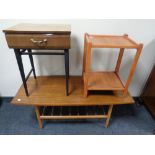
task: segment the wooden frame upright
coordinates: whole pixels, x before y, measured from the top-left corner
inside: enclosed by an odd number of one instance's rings
[[[120,91],[122,92],[122,96],[124,96],[127,94],[129,85],[130,85],[136,66],[143,47],[143,44],[139,44],[129,38],[127,34],[125,34],[122,36],[102,35],[90,35],[86,33],[84,39],[84,47],[83,66],[83,71],[84,91],[84,97],[87,97],[89,89],[90,90],[105,90]],[[94,72],[90,70],[91,56],[91,50],[94,48],[119,48],[120,50],[117,61],[116,66],[114,71],[110,72],[105,72],[107,71],[101,72]],[[124,85],[119,75],[119,71],[122,59],[124,52],[125,49],[136,49],[136,53],[130,69],[128,77],[126,82]]]

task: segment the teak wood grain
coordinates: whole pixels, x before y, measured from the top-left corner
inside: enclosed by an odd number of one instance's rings
[[[58,35],[36,34],[6,34],[6,38],[9,48],[19,48],[24,49],[22,48],[39,49],[69,49],[70,47],[70,35]],[[42,41],[46,40],[46,42],[42,44],[38,45],[34,43],[31,41],[32,39],[36,41]]]
[[[83,84],[82,77],[71,77],[70,80],[70,86],[69,91],[70,89],[70,95],[66,96],[64,92],[65,90],[65,80],[63,77],[59,76],[56,77],[50,76],[46,77],[37,77],[37,81],[31,77],[28,81],[28,86],[30,94],[28,98],[25,94],[23,84],[11,102],[13,104],[20,105],[24,105],[45,106],[74,106],[95,105],[99,105],[128,104],[133,104],[134,102],[133,98],[129,94],[124,97],[123,98],[118,95],[117,96],[117,92],[114,94],[109,93],[109,92],[105,94],[96,94],[88,96],[87,98],[83,97]]]
[[[88,79],[88,90],[122,90],[124,89],[124,85],[123,87],[122,83],[115,73],[116,72],[92,72],[88,73],[89,78]]]

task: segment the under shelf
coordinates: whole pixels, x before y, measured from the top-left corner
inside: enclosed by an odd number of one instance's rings
[[[107,118],[108,109],[108,105],[107,107],[105,106],[66,106],[41,106],[40,109],[40,118],[43,119],[74,119],[81,119],[86,118],[84,119],[91,118]]]
[[[124,86],[118,75],[114,72],[90,72],[88,75],[88,90],[124,90]]]

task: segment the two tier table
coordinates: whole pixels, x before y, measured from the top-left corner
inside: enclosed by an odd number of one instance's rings
[[[128,37],[128,35],[119,36],[105,35],[93,35],[85,34],[84,47],[83,69],[84,91],[84,96],[87,97],[89,89],[90,90],[101,90],[120,91],[122,92],[122,96],[124,96],[127,94],[129,85],[131,82],[136,66],[137,63],[142,50],[143,44],[138,44],[134,41]],[[111,72],[103,71],[105,72],[97,72],[91,71],[90,67],[91,53],[93,48],[119,48],[120,50],[118,58],[116,65],[115,70]],[[128,77],[126,82],[124,85],[119,75],[119,71],[123,54],[125,49],[136,49],[136,53],[130,69]]]
[[[43,120],[49,120],[74,119],[72,120],[79,119],[106,119],[105,127],[108,127],[112,112],[114,106],[127,104],[131,105],[135,102],[132,97],[129,93],[123,98],[117,96],[110,93],[98,94],[91,95],[87,97],[88,98],[83,97],[83,81],[81,76],[70,76],[70,95],[68,96],[64,95],[65,82],[62,76],[39,76],[36,81],[33,77],[29,78],[27,82],[31,95],[27,98],[24,92],[24,86],[22,85],[15,96],[12,100],[11,103],[15,105],[28,106],[34,106],[40,129],[43,127]]]

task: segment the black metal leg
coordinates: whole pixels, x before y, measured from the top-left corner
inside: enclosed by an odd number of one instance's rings
[[[68,94],[69,85],[69,81],[68,83],[69,77],[69,51],[70,50],[66,49],[64,51],[65,56],[64,54],[65,58],[65,71],[66,85],[66,96],[68,96],[69,92]]]
[[[31,49],[28,49],[29,57],[31,65],[33,72],[34,77],[36,80],[36,76],[34,64],[33,57],[31,53],[32,53]]]
[[[26,82],[25,75],[23,65],[21,56],[20,49],[14,49],[15,54],[17,61],[19,69],[23,83],[25,90],[26,96],[28,96],[28,94],[29,96]]]

